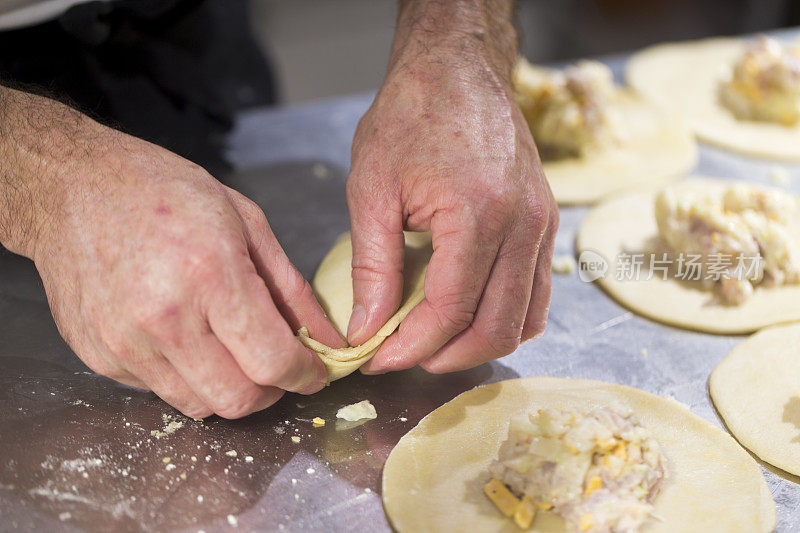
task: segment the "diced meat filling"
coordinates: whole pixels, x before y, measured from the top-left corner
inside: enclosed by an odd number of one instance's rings
[[[788,46],[771,37],[761,37],[748,45],[744,53],[734,66],[730,78],[719,85],[719,99],[738,119],[773,122],[788,126],[796,125],[800,119],[800,43]]]
[[[496,493],[508,489],[507,498],[520,501],[513,510],[514,519],[520,527],[527,527],[538,509],[550,510],[563,518],[571,530],[595,532],[636,532],[653,510],[653,502],[666,475],[665,461],[656,442],[632,413],[610,408],[598,408],[587,413],[570,410],[544,409],[523,419],[511,421],[508,438],[501,446],[498,459],[488,468],[491,479],[486,490],[494,489]],[[528,519],[521,523],[518,519],[521,513]]]
[[[519,59],[514,75],[516,98],[529,125],[541,155],[544,159],[553,159],[582,156],[587,153],[619,144],[624,138],[618,109],[615,104],[615,88],[611,71],[603,64],[592,61],[583,61],[562,71],[531,67],[524,59]]]
[[[706,286],[717,291],[723,303],[731,305],[741,304],[753,294],[755,287],[761,284],[772,285],[800,283],[800,237],[792,234],[790,223],[797,215],[797,202],[795,197],[781,191],[746,185],[734,185],[725,189],[723,193],[699,193],[672,187],[664,188],[656,197],[655,214],[660,236],[673,253],[700,256],[700,276]]]

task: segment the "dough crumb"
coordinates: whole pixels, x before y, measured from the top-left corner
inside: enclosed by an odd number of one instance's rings
[[[576,262],[574,257],[568,254],[553,256],[551,268],[553,273],[564,275],[575,273],[576,267]]]
[[[158,439],[165,437],[174,433],[179,429],[180,429],[184,426],[184,422],[181,420],[175,419],[170,415],[165,413],[161,415],[164,427],[160,429],[152,430],[149,435]],[[129,423],[125,424],[129,426]]]
[[[407,422],[408,419],[405,417],[401,417],[398,419],[402,422]]]
[[[307,474],[309,474],[310,475],[315,473],[315,469],[310,467],[306,470]]]
[[[63,512],[59,514],[59,520],[61,521],[65,521],[71,519],[72,516],[70,512]]]
[[[769,180],[772,184],[780,186],[788,186],[791,181],[791,177],[787,169],[778,165],[774,165],[770,167],[768,175]]]
[[[291,439],[293,443],[300,443],[301,439],[299,436],[292,436]]]
[[[230,450],[225,452],[225,455],[232,457],[237,457],[237,455],[238,455],[236,450]]]
[[[318,179],[326,179],[329,175],[329,170],[324,164],[318,163],[313,165],[312,170],[312,174]]]
[[[641,357],[646,358],[648,357],[648,351],[646,348],[642,348],[640,353]]]
[[[377,418],[377,413],[375,408],[368,399],[362,401],[348,405],[339,409],[336,415],[337,418],[352,422],[364,419],[371,420]]]
[[[315,417],[312,421],[313,426],[316,427],[321,427],[325,425],[325,419],[324,419],[320,417]]]
[[[170,463],[171,459],[170,457],[163,457],[162,460],[162,462],[166,464]]]
[[[245,456],[245,462],[249,463],[253,462],[254,458],[251,456]]]
[[[230,514],[228,515],[227,516],[227,520],[230,526],[236,527],[238,523],[238,521],[237,517],[231,514]]]

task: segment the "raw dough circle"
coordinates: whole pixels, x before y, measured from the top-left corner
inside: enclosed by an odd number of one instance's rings
[[[596,281],[614,298],[636,313],[667,324],[693,330],[723,334],[749,333],[770,325],[800,320],[800,284],[756,288],[753,295],[741,305],[730,306],[719,303],[713,291],[703,289],[698,282],[688,282],[668,277],[665,281],[656,272],[652,279],[635,281],[617,279],[618,265],[617,258],[620,253],[654,253],[653,242],[658,233],[654,212],[655,191],[642,191],[618,196],[595,207],[586,216],[579,229],[576,242],[579,253],[587,250],[600,254],[608,263],[608,273]],[[736,182],[693,177],[674,186],[713,191]],[[800,235],[800,218],[795,223],[794,235]],[[642,278],[646,278],[646,269],[642,268]]]
[[[497,455],[501,442],[506,439],[509,420],[515,416],[545,407],[588,409],[600,405],[621,405],[633,410],[653,437],[658,441],[667,460],[669,477],[655,503],[655,513],[664,521],[650,519],[643,529],[648,532],[730,531],[753,532],[773,531],[776,523],[775,506],[757,463],[726,433],[674,402],[633,388],[582,379],[545,378],[521,378],[483,386],[464,393],[432,412],[399,441],[386,462],[383,477],[383,497],[385,509],[394,528],[400,532],[425,531],[519,531],[511,520],[502,515],[482,493],[482,486],[487,480],[487,467]],[[541,512],[534,523],[537,531],[563,530],[564,522],[551,513]]]
[[[789,127],[767,122],[739,120],[718,101],[718,84],[728,76],[735,62],[741,54],[746,40],[733,38],[713,38],[697,41],[663,44],[648,48],[632,56],[627,65],[626,78],[628,84],[650,101],[684,115],[699,138],[709,143],[741,153],[758,157],[780,159],[790,161],[800,161],[800,124]]]
[[[301,329],[298,335],[300,341],[319,355],[328,370],[328,382],[333,381],[352,373],[371,358],[385,339],[394,332],[405,317],[424,297],[424,282],[427,265],[433,252],[430,233],[405,232],[404,281],[404,293],[400,308],[374,336],[359,346],[343,348],[332,348],[308,337],[307,332]],[[342,333],[346,333],[353,305],[353,295],[351,269],[352,255],[352,247],[349,232],[339,237],[320,265],[315,275],[312,285],[318,300],[334,326]]]
[[[731,432],[739,442],[765,461],[792,474],[800,475],[800,324],[791,324],[761,330],[734,348],[728,356],[719,363],[712,373],[709,384],[711,396],[715,405]]]
[[[612,193],[647,186],[660,185],[682,177],[695,166],[697,159],[697,147],[688,128],[681,119],[667,114],[626,90],[620,88],[618,95],[622,120],[629,139],[622,145],[578,158],[570,158],[543,162],[543,168],[556,201],[562,205],[591,204]]]

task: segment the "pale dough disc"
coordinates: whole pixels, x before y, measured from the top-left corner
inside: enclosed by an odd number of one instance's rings
[[[462,394],[431,413],[399,441],[387,460],[383,475],[383,497],[385,509],[393,526],[400,532],[433,531],[441,532],[486,531],[520,532],[511,520],[502,515],[481,491],[488,478],[487,470],[507,436],[509,419],[542,408],[590,409],[599,406],[618,405],[632,409],[650,433],[660,444],[667,461],[669,477],[656,500],[654,513],[664,520],[649,519],[642,530],[649,532],[764,532],[773,530],[776,523],[775,506],[757,463],[726,433],[674,402],[633,388],[582,379],[545,378],[522,378],[482,386]],[[563,520],[550,513],[540,512],[531,531],[563,531]]]
[[[670,110],[683,114],[698,137],[707,142],[731,150],[752,156],[800,162],[800,124],[789,127],[767,122],[738,120],[718,99],[718,83],[729,75],[735,62],[743,51],[746,40],[733,38],[713,38],[697,41],[657,45],[646,49],[634,55],[627,64],[626,73],[627,83],[646,98]]]
[[[667,114],[624,89],[619,89],[618,94],[622,122],[629,138],[624,144],[581,157],[543,162],[544,171],[556,200],[560,205],[571,205],[592,203],[612,193],[644,186],[660,185],[682,177],[695,166],[697,159],[697,147],[688,128],[681,119]]]
[[[692,330],[724,334],[750,333],[763,327],[785,322],[800,320],[800,284],[756,288],[753,295],[741,305],[724,305],[718,302],[714,291],[704,290],[699,282],[689,282],[669,277],[664,281],[658,271],[649,281],[644,274],[639,281],[617,279],[618,268],[617,259],[620,253],[645,253],[645,259],[653,252],[653,241],[658,234],[654,211],[655,191],[641,191],[618,196],[598,205],[589,212],[580,226],[576,244],[579,251],[590,250],[598,253],[608,261],[609,269],[605,276],[597,280],[608,293],[623,305],[639,314],[664,323]],[[699,178],[691,178],[675,186],[711,191],[736,182]],[[794,235],[800,235],[800,220],[796,220]]]
[[[792,474],[800,475],[800,324],[791,324],[761,330],[734,348],[728,356],[718,364],[712,373],[709,384],[712,399],[727,426],[739,442],[765,461]]]
[[[419,233],[405,232],[404,287],[403,299],[400,308],[375,335],[360,346],[343,348],[331,348],[308,337],[305,331],[301,330],[298,335],[300,341],[319,355],[328,370],[328,380],[332,381],[352,373],[371,358],[385,339],[396,330],[402,320],[424,297],[424,281],[426,268],[432,254],[431,233]],[[333,247],[322,261],[315,275],[312,285],[318,300],[333,324],[341,333],[346,334],[353,305],[353,295],[351,269],[352,255],[352,247],[349,232],[339,237]]]

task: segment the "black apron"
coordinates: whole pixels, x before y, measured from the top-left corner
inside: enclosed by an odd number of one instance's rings
[[[167,148],[215,172],[226,169],[222,153],[224,134],[230,129],[235,111],[247,107],[274,103],[275,95],[270,68],[255,43],[249,25],[246,0],[122,0],[115,2],[94,2],[75,6],[58,18],[32,27],[0,32],[0,83],[56,98],[77,108],[104,123]]]

